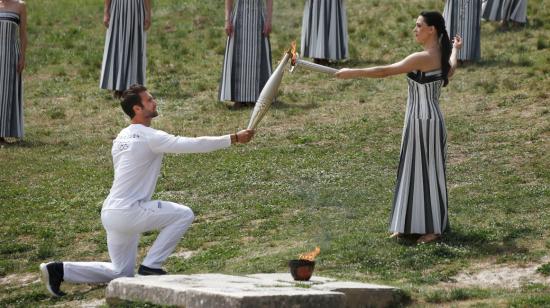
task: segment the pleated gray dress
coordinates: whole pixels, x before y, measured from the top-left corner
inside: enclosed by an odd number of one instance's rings
[[[265,7],[262,0],[237,0],[234,5],[231,20],[234,31],[232,36],[228,36],[226,46],[219,93],[219,101],[247,102],[256,102],[262,89],[272,73],[272,62],[271,49],[269,37],[262,34],[265,18]]]
[[[527,19],[527,0],[484,0],[482,6],[482,17],[487,20],[494,21],[514,21],[520,23],[526,23]]]
[[[21,75],[17,71],[17,65],[19,61],[20,53],[19,27],[20,21],[20,17],[17,13],[4,11],[0,11],[0,137],[11,137],[22,138],[24,134],[23,123],[23,91]]]
[[[348,41],[347,18],[344,0],[307,0],[305,4],[302,23],[301,46],[301,56],[304,57],[333,60],[340,60],[348,57]]]
[[[452,38],[457,34],[461,36],[463,40],[463,46],[459,51],[457,57],[459,60],[476,61],[480,59],[480,35],[481,5],[481,0],[446,0],[446,2],[443,14],[445,21],[446,27],[450,37]]]
[[[110,22],[106,35],[100,83],[100,88],[105,89],[121,91],[126,90],[130,85],[138,83],[145,86],[146,78],[146,33],[144,30],[144,25],[145,9],[143,0],[112,0],[110,8]]]
[[[399,165],[390,221],[390,231],[405,234],[442,234],[448,227],[448,205],[446,181],[446,131],[444,119],[439,107],[440,90],[444,82],[440,70],[429,72],[413,72],[408,74],[408,100],[402,139]]]

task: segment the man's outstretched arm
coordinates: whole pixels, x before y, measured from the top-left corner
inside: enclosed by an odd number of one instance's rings
[[[229,147],[231,144],[240,143],[248,143],[252,138],[254,134],[254,130],[242,130],[234,134],[219,136],[207,136],[191,138],[191,137],[174,136],[158,130],[154,135],[149,138],[149,144],[154,153],[205,153]]]

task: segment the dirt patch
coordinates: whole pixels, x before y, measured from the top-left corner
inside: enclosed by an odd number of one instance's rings
[[[232,220],[234,215],[229,211],[225,210],[221,210],[219,211],[211,211],[199,214],[198,213],[195,217],[194,223],[196,224],[205,223],[220,223]]]
[[[497,299],[491,298],[493,299],[480,299],[482,300],[475,299],[473,300],[455,301],[448,303],[424,303],[423,301],[419,307],[432,308],[460,308],[465,307],[463,308],[469,307],[467,308],[476,307],[509,307],[508,299]],[[412,306],[415,307],[417,306]]]
[[[40,281],[40,277],[38,274],[34,273],[25,273],[23,274],[13,274],[3,277],[0,278],[0,286],[17,287],[21,287],[35,283],[39,283]]]
[[[550,277],[545,277],[536,271],[542,265],[550,262],[550,257],[548,256],[537,263],[532,263],[521,266],[517,265],[486,263],[479,264],[464,272],[452,278],[453,283],[443,283],[444,287],[479,287],[484,288],[493,287],[510,289],[517,288],[529,283],[538,283],[550,285]]]
[[[245,236],[240,239],[241,243],[245,244],[256,241],[256,237],[250,236]]]
[[[172,254],[170,257],[182,258],[186,260],[189,259],[198,253],[198,251],[180,251]]]
[[[103,307],[107,304],[106,303],[105,299],[91,299],[93,300],[83,301],[76,301],[64,302],[54,306],[55,307],[69,307],[90,308],[94,308]]]
[[[471,159],[470,158],[468,155],[467,155],[463,153],[455,152],[453,152],[449,154],[449,164],[452,165],[459,165]]]

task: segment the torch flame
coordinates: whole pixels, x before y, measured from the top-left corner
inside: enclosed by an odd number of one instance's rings
[[[291,55],[291,65],[294,66],[296,65],[297,56],[296,49],[296,41],[292,41],[291,45],[291,49],[289,50]]]
[[[320,254],[320,247],[317,246],[314,250],[307,253],[301,254],[299,255],[299,259],[301,260],[314,261],[316,257]]]

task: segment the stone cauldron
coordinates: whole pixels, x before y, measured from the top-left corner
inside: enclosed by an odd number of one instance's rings
[[[315,265],[315,261],[303,260],[290,260],[289,263],[290,272],[295,281],[308,281],[311,277],[314,270]]]

